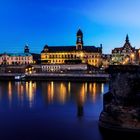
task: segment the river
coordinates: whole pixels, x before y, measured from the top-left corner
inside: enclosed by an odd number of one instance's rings
[[[0,139],[5,140],[67,140],[102,140],[104,139],[98,128],[98,123],[99,115],[102,110],[103,105],[103,94],[108,91],[108,83],[80,82],[52,82],[54,81],[46,82],[31,82],[33,81],[25,82],[13,82],[9,81],[7,82],[0,82]]]

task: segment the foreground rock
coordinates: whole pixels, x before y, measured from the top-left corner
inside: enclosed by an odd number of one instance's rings
[[[140,132],[140,66],[130,66],[126,65],[128,66],[110,66],[108,70],[109,70],[110,75],[109,92],[105,94],[104,93],[103,104],[103,110],[100,115],[99,122],[99,124],[100,128],[104,128],[114,130],[123,131],[127,131]]]

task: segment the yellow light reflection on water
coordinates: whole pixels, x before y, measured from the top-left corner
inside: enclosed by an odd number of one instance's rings
[[[26,93],[28,93],[28,82],[27,81],[25,86],[26,88]]]
[[[96,83],[93,83],[93,95],[95,96],[96,95],[97,87]]]
[[[53,102],[54,96],[54,82],[52,80],[52,82],[48,84],[47,89],[47,98],[49,103]]]
[[[35,83],[31,81],[30,82],[26,82],[26,96],[27,96],[29,103],[29,105],[31,108],[34,102],[34,100],[36,89],[36,83]]]
[[[19,100],[23,101],[24,95],[24,88],[22,83],[20,81],[18,84],[18,89],[17,87],[18,91],[19,92],[17,92]]]
[[[66,99],[66,90],[67,92],[66,87],[64,83],[61,83],[60,86],[60,95],[59,100],[61,103],[65,103]]]
[[[92,93],[92,83],[89,83],[89,92]]]
[[[53,100],[54,94],[54,82],[52,80],[51,85],[51,100]]]
[[[49,104],[51,101],[51,86],[52,85],[48,84],[47,89],[47,97]]]
[[[85,91],[88,89],[85,89],[85,84],[82,84],[82,87],[81,87],[79,99],[82,104],[84,103],[86,98],[84,97],[86,97],[85,94],[86,96]]]
[[[71,82],[68,82],[68,94],[72,93],[71,92]]]
[[[101,92],[103,95],[104,91],[104,83],[102,83],[101,86]]]
[[[12,101],[12,85],[10,80],[8,83],[8,97],[10,104]]]
[[[93,88],[92,92],[93,100],[94,102],[96,100],[97,88],[97,84],[95,83],[93,83],[92,87],[93,85],[92,90]]]

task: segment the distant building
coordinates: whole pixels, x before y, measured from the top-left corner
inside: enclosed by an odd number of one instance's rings
[[[83,40],[83,34],[81,30],[79,29],[77,33],[77,37],[76,46],[51,46],[45,45],[41,53],[41,63],[44,64],[77,64],[84,63],[98,67],[101,66],[102,58],[102,46],[98,47],[92,46],[85,46]]]
[[[112,56],[111,54],[103,54],[102,57],[102,67],[103,69],[108,68],[109,65],[111,64]]]
[[[88,69],[88,65],[86,64],[56,64],[58,65],[54,64],[48,64],[46,65],[41,65],[42,69],[42,72],[65,72],[80,71],[87,71]]]
[[[32,64],[33,62],[33,57],[31,53],[29,53],[29,49],[27,45],[26,45],[24,49],[24,53],[4,53],[0,55],[0,64],[3,65],[23,65],[24,63],[24,65],[28,64]]]
[[[0,55],[0,65],[23,65],[34,64],[39,63],[40,58],[40,54],[31,53],[30,54],[28,45],[25,45],[24,50],[24,52],[22,53],[4,53]]]
[[[125,43],[123,47],[113,49],[112,52],[112,59],[111,63],[113,64],[117,64],[115,65],[120,64],[124,65],[127,64],[136,64],[137,62],[138,57],[137,59],[138,54],[137,56],[138,50],[134,48],[136,47],[132,47],[129,41],[129,38],[127,34],[126,38]]]

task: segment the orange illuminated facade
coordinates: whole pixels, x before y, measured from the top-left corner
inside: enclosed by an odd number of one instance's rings
[[[139,50],[137,49],[134,48],[136,47],[132,47],[129,41],[129,38],[127,34],[126,38],[125,43],[123,47],[113,49],[112,52],[112,57],[111,64],[119,65],[122,64],[120,65],[134,64],[138,64],[139,56]]]
[[[85,63],[90,65],[97,66],[97,67],[101,66],[102,58],[102,44],[100,47],[90,46],[85,46],[83,42],[83,34],[81,30],[79,29],[77,33],[77,35],[76,46],[51,46],[45,45],[41,53],[41,63],[44,64],[73,64]]]

